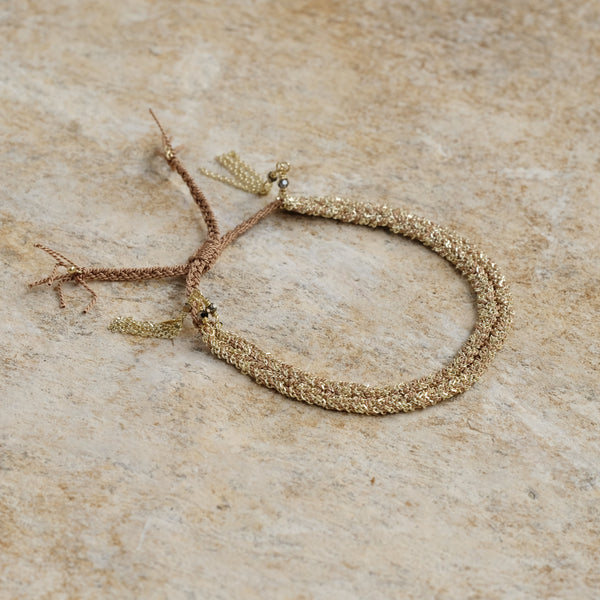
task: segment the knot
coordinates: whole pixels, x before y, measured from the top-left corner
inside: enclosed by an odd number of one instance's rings
[[[222,244],[221,239],[208,238],[195,253],[188,258],[188,263],[196,268],[200,268],[203,273],[209,270],[214,264],[221,253],[222,249]]]
[[[97,303],[97,295],[86,283],[84,279],[86,273],[86,269],[81,267],[60,253],[41,244],[35,244],[35,247],[41,249],[55,259],[56,263],[51,273],[48,277],[39,280],[29,284],[29,288],[45,284],[49,286],[55,285],[55,289],[58,295],[60,308],[66,307],[62,286],[63,282],[71,281],[82,286],[93,296],[83,312],[86,313]],[[60,273],[61,268],[65,269],[64,273]]]
[[[188,262],[190,266],[186,278],[186,288],[188,296],[192,294],[195,289],[199,286],[201,277],[205,273],[214,265],[222,250],[223,246],[221,238],[211,238],[205,241],[201,247],[191,256],[189,257]],[[194,309],[191,316],[196,317],[196,311]]]
[[[169,137],[152,110],[149,110],[162,135],[164,157],[171,168],[176,171],[187,186],[194,201],[200,210],[207,228],[208,238],[196,252],[188,258],[188,263],[167,267],[126,268],[81,267],[63,255],[41,244],[35,245],[55,259],[56,263],[49,276],[31,283],[30,287],[46,284],[55,287],[62,309],[66,306],[62,286],[65,281],[80,285],[90,293],[91,299],[83,312],[87,313],[97,302],[97,294],[87,285],[87,281],[129,281],[186,275],[186,288],[188,299],[193,299],[201,278],[215,263],[224,248],[268,215],[282,207],[287,195],[289,164],[284,162],[277,163],[276,168],[264,179],[234,153],[223,156],[221,163],[234,175],[233,179],[225,178],[221,180],[231,182],[237,187],[265,196],[276,182],[280,190],[277,199],[266,206],[222,236],[217,221],[209,202],[176,154],[180,148],[174,148]],[[147,326],[142,322],[123,320],[118,322],[118,329],[138,329],[142,331],[170,335],[178,329],[181,318],[177,317],[160,325]],[[188,301],[185,307],[198,327],[216,317],[213,305],[202,301]],[[217,179],[222,178],[213,174]]]
[[[161,133],[163,142],[163,153],[166,160],[172,170],[175,170],[175,166],[174,164],[176,157],[176,151],[173,147],[170,139],[167,135],[165,131],[152,109],[149,109],[150,114],[156,123]]]

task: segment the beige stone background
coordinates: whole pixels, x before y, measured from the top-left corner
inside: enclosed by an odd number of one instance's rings
[[[0,3],[1,237],[0,598],[337,599],[421,598],[460,599],[598,598],[600,594],[599,292],[600,274],[600,4],[587,0],[275,1],[262,0],[193,2],[123,0],[119,2],[6,0]],[[175,342],[130,338],[110,333],[106,325],[119,314],[159,320],[173,316],[183,302],[183,282],[95,283],[100,302],[88,316],[81,313],[89,298],[83,289],[66,285],[67,307],[61,311],[52,289],[27,290],[26,283],[50,273],[53,262],[32,244],[42,241],[83,265],[140,266],[183,262],[202,240],[206,230],[183,185],[158,155],[160,139],[147,108],[155,108],[194,173],[219,153],[235,149],[265,173],[278,159],[292,162],[291,191],[330,193],[407,207],[480,243],[505,272],[514,293],[516,323],[508,343],[479,384],[455,400],[417,413],[379,418],[332,413],[293,401],[259,386],[205,351],[189,325]],[[449,265],[425,249],[391,234],[278,213],[237,241],[206,276],[203,290],[219,306],[222,322],[283,359],[332,377],[382,383],[425,374],[445,363],[467,337],[475,317],[470,290]],[[265,201],[198,176],[226,230]]]

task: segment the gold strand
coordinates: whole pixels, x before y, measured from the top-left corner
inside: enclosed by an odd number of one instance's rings
[[[214,320],[218,319],[216,308],[199,290],[195,290],[188,298],[179,314],[176,318],[160,322],[136,320],[131,317],[117,317],[110,323],[108,327],[110,331],[137,336],[170,339],[177,337],[181,332],[185,319],[190,312],[199,312],[201,318],[212,316]]]
[[[235,151],[232,151],[216,157],[216,161],[224,168],[231,173],[232,176],[222,175],[210,170],[203,168],[199,169],[201,173],[208,177],[222,182],[234,187],[260,196],[268,194],[271,189],[273,181],[269,178],[265,179],[255,170],[239,157]]]

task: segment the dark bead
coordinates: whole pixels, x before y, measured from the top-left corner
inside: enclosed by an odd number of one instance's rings
[[[203,318],[207,318],[209,315],[209,313],[205,310],[201,312],[200,313],[200,317]]]
[[[277,173],[274,171],[272,171],[268,173],[268,179],[272,182],[276,181],[278,177]]]
[[[288,179],[287,178],[283,178],[279,180],[278,184],[279,188],[284,189],[288,187],[289,183]]]

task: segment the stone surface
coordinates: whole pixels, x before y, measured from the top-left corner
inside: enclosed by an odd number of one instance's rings
[[[600,6],[583,0],[398,2],[224,1],[8,2],[0,3],[0,120],[2,133],[0,227],[2,364],[0,430],[0,598],[237,598],[328,599],[429,598],[597,598],[600,593],[599,293],[600,157],[599,126]],[[205,352],[189,325],[175,342],[112,335],[105,326],[118,314],[161,320],[175,315],[185,294],[181,281],[91,284],[101,297],[91,314],[80,314],[88,299],[84,290],[66,286],[67,308],[60,310],[53,290],[24,285],[49,273],[53,261],[32,245],[41,241],[85,265],[134,266],[183,262],[201,242],[206,230],[184,187],[159,156],[160,137],[146,110],[154,107],[192,170],[233,148],[266,173],[278,159],[291,161],[290,190],[319,194],[331,193],[407,207],[480,242],[507,274],[515,297],[516,324],[508,343],[479,384],[457,399],[418,413],[377,418],[335,414],[280,397]],[[229,248],[206,278],[204,292],[217,304],[225,324],[287,360],[328,376],[380,383],[428,373],[448,360],[467,336],[475,317],[469,288],[448,265],[422,247],[385,233],[288,215],[273,215]],[[265,202],[198,176],[226,230]]]

